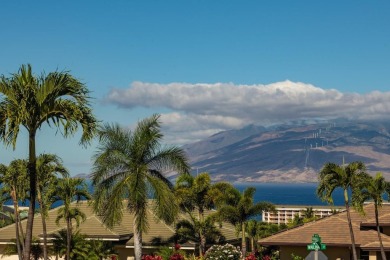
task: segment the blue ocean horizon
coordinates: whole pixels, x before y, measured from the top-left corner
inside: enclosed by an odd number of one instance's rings
[[[254,202],[265,201],[270,202],[277,205],[290,205],[313,206],[319,206],[330,205],[325,202],[321,201],[316,195],[317,183],[258,183],[253,182],[249,183],[238,183],[233,185],[242,192],[245,188],[252,187],[257,188],[254,196]],[[343,206],[344,204],[343,192],[342,189],[336,189],[333,194],[334,206]]]
[[[328,205],[327,203],[320,200],[316,195],[317,183],[260,183],[253,182],[249,183],[233,183],[233,186],[237,188],[241,192],[249,187],[254,187],[256,190],[254,197],[255,202],[265,201],[270,202],[276,205],[287,205],[310,206],[321,206]],[[336,189],[333,194],[334,206],[342,206],[344,205],[342,189]],[[63,204],[58,201],[53,204],[51,208],[55,208]],[[93,192],[93,188],[89,182],[88,186],[91,193]],[[5,205],[12,205],[12,201],[7,201]],[[28,202],[20,205],[28,206]]]

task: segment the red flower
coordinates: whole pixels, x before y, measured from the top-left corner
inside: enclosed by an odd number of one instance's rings
[[[179,250],[181,248],[180,244],[177,244],[177,242],[174,246],[175,251],[176,250]]]

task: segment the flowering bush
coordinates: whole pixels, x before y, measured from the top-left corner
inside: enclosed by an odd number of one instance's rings
[[[241,251],[232,245],[230,244],[227,244],[223,245],[215,245],[210,248],[206,251],[205,258],[206,260],[221,259],[237,260],[241,259],[242,255],[241,256]]]
[[[142,260],[163,260],[161,256],[147,255],[143,255],[142,258]]]
[[[257,258],[254,253],[249,254],[248,256],[246,256],[245,260],[257,260]]]
[[[184,256],[182,256],[182,255],[178,253],[173,253],[175,254],[171,255],[169,259],[172,260],[184,260]]]

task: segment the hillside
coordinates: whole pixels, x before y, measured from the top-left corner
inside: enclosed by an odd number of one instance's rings
[[[183,147],[189,156],[194,172],[209,172],[215,180],[226,180],[240,182],[317,182],[317,173],[326,162],[343,163],[343,157],[346,163],[358,160],[363,161],[371,174],[381,170],[386,178],[390,178],[390,123],[369,122],[353,122],[339,121],[330,123],[322,123],[307,125],[285,125],[269,128],[254,126],[249,126],[239,130],[233,130],[221,132],[206,139]]]

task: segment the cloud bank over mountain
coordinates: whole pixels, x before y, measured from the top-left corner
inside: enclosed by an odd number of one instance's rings
[[[285,81],[264,85],[236,85],[232,83],[225,83],[205,84],[173,83],[165,84],[138,82],[133,82],[129,88],[125,89],[116,88],[111,90],[106,97],[106,102],[127,109],[142,107],[169,110],[170,112],[161,114],[167,141],[179,144],[186,143],[201,139],[217,132],[229,129],[237,129],[249,124],[269,125],[273,124],[304,121],[328,120],[342,117],[357,120],[390,119],[390,92],[373,91],[365,94],[353,93],[343,93],[335,89],[323,89],[309,84],[298,82]]]

